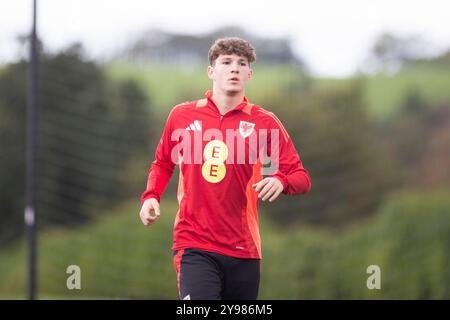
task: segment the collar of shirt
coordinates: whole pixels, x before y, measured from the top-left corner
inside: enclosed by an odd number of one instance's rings
[[[226,114],[233,111],[242,111],[248,114],[250,114],[252,104],[250,103],[249,102],[246,96],[244,96],[242,102],[238,105],[232,109],[228,110],[225,114]],[[212,90],[208,90],[205,92],[205,96],[208,102],[208,104],[212,106],[220,113],[218,108],[212,99],[212,94],[213,94]]]

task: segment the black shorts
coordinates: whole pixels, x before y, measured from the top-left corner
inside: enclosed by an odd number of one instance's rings
[[[236,258],[212,252],[205,251],[197,249],[189,248],[174,251],[174,265],[177,276],[179,295],[180,299],[187,300],[256,300],[258,293],[260,277],[260,259],[248,259]]]

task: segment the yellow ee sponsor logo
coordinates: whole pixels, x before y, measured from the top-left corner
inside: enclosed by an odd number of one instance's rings
[[[226,172],[226,168],[224,163],[228,156],[228,149],[226,145],[223,141],[217,140],[212,140],[205,146],[204,150],[204,154],[205,162],[202,167],[202,174],[205,179],[206,180],[211,183],[217,183],[221,181],[225,176]]]

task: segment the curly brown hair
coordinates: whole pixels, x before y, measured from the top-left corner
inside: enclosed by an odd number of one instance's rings
[[[211,66],[214,66],[216,60],[221,54],[226,55],[235,54],[247,58],[249,63],[253,63],[256,59],[256,55],[254,47],[247,41],[237,37],[224,37],[216,40],[209,50],[209,62]]]

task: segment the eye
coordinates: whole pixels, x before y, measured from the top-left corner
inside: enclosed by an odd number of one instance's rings
[[[242,61],[241,66],[246,66],[247,65],[244,61],[243,63]]]
[[[227,61],[223,61],[223,64],[229,64],[231,62]]]

